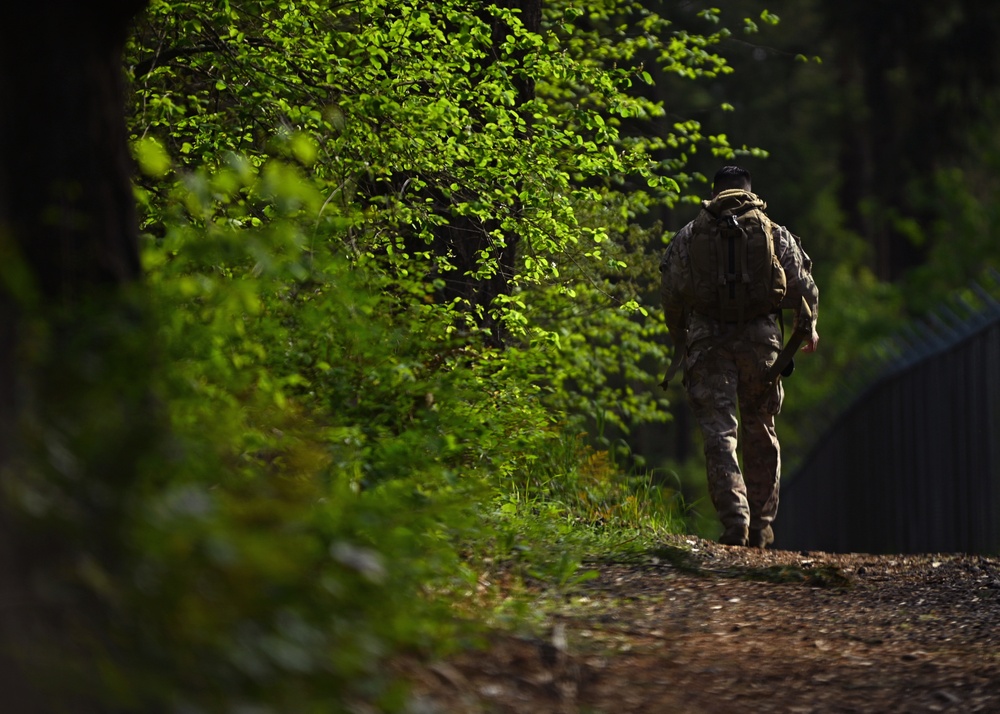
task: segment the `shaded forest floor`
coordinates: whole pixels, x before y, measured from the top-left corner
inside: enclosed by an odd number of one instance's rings
[[[621,714],[667,712],[1000,712],[1000,559],[961,555],[879,555],[759,550],[726,547],[691,536],[675,536],[642,562],[598,565],[600,576],[579,586],[551,611],[544,638],[494,634],[486,651],[470,651],[444,662],[407,668],[415,687],[414,711],[420,714],[491,712],[568,712]]]

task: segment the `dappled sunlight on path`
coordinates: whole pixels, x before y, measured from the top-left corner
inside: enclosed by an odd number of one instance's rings
[[[486,652],[472,652],[416,672],[417,706],[427,712],[777,712],[998,711],[1000,700],[1000,559],[961,555],[888,555],[807,553],[730,548],[689,536],[677,536],[639,563],[598,565],[599,577],[582,585],[551,613],[543,637],[519,637],[497,634]]]

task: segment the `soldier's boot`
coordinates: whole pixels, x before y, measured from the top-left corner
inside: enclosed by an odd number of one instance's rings
[[[748,535],[748,543],[749,547],[765,549],[766,547],[774,542],[774,535],[772,527],[769,525],[759,529],[750,529]]]
[[[722,535],[719,540],[720,543],[725,545],[746,546],[748,542],[748,527],[742,524],[729,526]]]

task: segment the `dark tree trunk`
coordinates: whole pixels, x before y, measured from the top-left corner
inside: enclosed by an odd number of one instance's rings
[[[474,218],[455,217],[437,232],[438,251],[454,257],[455,270],[444,276],[446,286],[443,297],[448,301],[458,298],[466,302],[471,309],[479,315],[479,326],[486,332],[488,344],[502,348],[506,339],[506,331],[503,325],[490,315],[490,309],[497,297],[510,294],[510,281],[514,275],[518,246],[518,235],[508,232],[499,239],[493,234],[497,226],[486,224]],[[518,16],[528,31],[538,33],[541,25],[541,0],[503,0],[497,5],[519,11]],[[534,81],[530,77],[520,76],[514,80],[520,106],[534,98]],[[482,262],[482,254],[496,263],[496,271],[487,279],[474,277]],[[493,20],[493,48],[500,46],[510,29],[502,22]],[[516,205],[511,208],[514,213],[521,209]]]
[[[92,557],[105,568],[120,543],[121,510],[135,467],[139,435],[149,427],[148,372],[143,372],[143,344],[133,303],[125,297],[140,276],[135,213],[123,107],[122,50],[130,20],[145,4],[144,0],[106,0],[83,3],[72,0],[37,1],[12,8],[0,25],[0,352],[0,471],[4,496],[0,504],[0,635],[4,642],[0,658],[3,711],[15,713],[52,711],[58,706],[29,684],[35,674],[16,653],[31,650],[35,667],[73,650],[63,639],[67,623],[97,617],[93,596],[60,579],[78,569],[81,557]],[[44,690],[52,693],[64,684],[53,670]],[[86,712],[101,708],[85,695],[76,710]]]
[[[0,117],[0,139],[3,143],[3,172],[0,211],[39,291],[44,298],[72,297],[98,286],[114,286],[139,277],[135,214],[130,178],[131,165],[126,142],[122,82],[122,51],[128,22],[141,2],[37,3],[43,10],[29,28],[5,21],[2,42],[3,71],[0,81],[0,100],[6,109]]]

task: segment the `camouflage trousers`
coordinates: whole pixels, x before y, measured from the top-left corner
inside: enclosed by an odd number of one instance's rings
[[[771,344],[735,339],[719,344],[706,340],[691,347],[686,358],[684,384],[692,411],[703,436],[709,493],[724,528],[742,525],[757,529],[770,525],[775,517],[779,503],[780,449],[774,422],[783,402],[783,390],[780,379],[763,393],[763,374],[778,356],[778,350]],[[737,454],[738,438],[744,466],[742,472]]]

